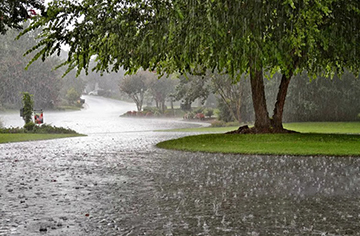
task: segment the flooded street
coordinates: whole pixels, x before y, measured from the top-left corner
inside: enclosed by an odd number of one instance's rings
[[[45,141],[0,144],[0,235],[149,235],[360,235],[360,159],[353,157],[329,157],[253,156],[178,152],[159,149],[154,146],[158,142],[191,134],[187,133],[153,132],[154,130],[196,126],[179,120],[155,119],[134,119],[118,117],[125,112],[135,109],[135,105],[99,97],[86,97],[86,106],[82,111],[66,112],[44,112],[45,123],[70,128],[89,136]],[[22,126],[23,122],[17,114],[0,115],[5,126]]]

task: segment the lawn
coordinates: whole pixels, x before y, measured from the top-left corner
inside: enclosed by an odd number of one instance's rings
[[[303,133],[332,133],[355,134],[360,134],[360,122],[300,122],[298,123],[285,123],[284,128],[297,131]],[[198,128],[172,129],[173,130],[163,130],[161,131],[174,132],[199,132],[224,133],[230,131],[235,130],[239,127],[200,127]]]
[[[296,123],[286,124],[285,127],[289,129],[295,130],[302,133],[292,134],[271,134],[233,135],[216,133],[214,134],[206,134],[191,136],[159,143],[157,146],[161,148],[189,151],[228,153],[253,154],[291,155],[320,155],[343,156],[360,156],[360,122],[319,122],[317,123]],[[192,130],[198,132],[202,131],[207,132],[220,132],[224,132],[224,129],[214,128],[200,128]],[[236,129],[236,127],[228,128],[225,130],[227,131]]]
[[[71,137],[81,136],[83,135],[75,134],[48,134],[20,133],[11,134],[7,133],[0,133],[0,143],[16,142],[29,141],[41,140],[52,139],[64,138]]]

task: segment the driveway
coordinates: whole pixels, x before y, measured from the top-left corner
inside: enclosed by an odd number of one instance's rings
[[[88,97],[87,108],[79,112],[65,113],[44,113],[45,121],[54,125],[72,128],[89,136],[45,141],[0,144],[0,235],[185,235],[357,235],[360,231],[360,207],[359,203],[360,183],[359,159],[354,157],[326,157],[256,156],[192,153],[156,149],[155,144],[163,140],[180,137],[190,133],[153,132],[160,128],[184,127],[194,125],[175,120],[120,118],[119,114],[129,109],[133,105],[102,98]],[[2,116],[6,119],[12,116]]]

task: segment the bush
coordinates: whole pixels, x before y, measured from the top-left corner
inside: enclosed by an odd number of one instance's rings
[[[205,115],[202,113],[198,113],[195,115],[195,119],[204,120],[205,119]]]
[[[195,109],[194,108],[193,113],[197,114],[198,113],[203,113],[204,109],[203,107],[199,107]]]
[[[174,109],[174,113],[176,114],[173,114],[177,117],[182,117],[186,114],[185,113],[183,110],[179,109]]]
[[[45,134],[49,133],[54,134],[76,134],[77,132],[68,128],[58,127],[44,124],[40,126],[36,126],[33,131],[35,133],[40,133]]]
[[[211,127],[225,127],[226,125],[227,124],[223,121],[217,120],[211,123]]]
[[[143,110],[145,113],[150,112],[154,112],[154,109],[151,107],[147,106],[143,108]]]
[[[161,117],[162,115],[162,113],[158,110],[157,109],[154,113],[154,116],[157,117]]]
[[[223,101],[219,99],[218,102],[218,110],[219,108],[218,115],[218,119],[223,121],[226,122],[231,122],[235,120],[229,108]]]
[[[24,129],[27,131],[31,131],[29,132],[33,131],[35,126],[36,126],[34,122],[31,121],[29,122],[24,125]]]
[[[33,109],[34,103],[32,97],[32,95],[27,92],[25,92],[24,91],[22,100],[23,104],[23,118],[25,122],[24,128],[28,123],[32,122]],[[31,124],[27,125],[29,126],[28,128],[31,128]],[[27,128],[25,129],[29,130]]]
[[[165,117],[169,117],[173,116],[173,112],[170,110],[165,110],[164,113]]]
[[[206,117],[207,116],[209,118],[211,118],[214,114],[214,110],[212,108],[207,108],[204,112]]]
[[[67,91],[66,98],[67,100],[69,105],[76,104],[76,103],[79,98],[81,94],[75,90],[76,89],[72,87]]]
[[[23,128],[15,127],[17,128],[0,128],[0,133],[30,133],[49,134],[77,134],[77,132],[73,130],[66,128],[52,126],[44,124],[40,126],[34,125],[36,124],[32,122],[28,122]]]
[[[187,112],[183,117],[183,119],[194,119],[195,115],[193,112]]]
[[[228,122],[224,125],[227,127],[229,127],[240,126],[239,122],[235,121],[231,122]]]
[[[23,133],[25,132],[24,128],[15,127],[17,128],[12,127],[10,128],[0,128],[0,133]]]

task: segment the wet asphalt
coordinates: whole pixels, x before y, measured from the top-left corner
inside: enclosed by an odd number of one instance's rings
[[[118,114],[133,106],[101,98],[86,97],[89,107],[81,112],[48,114],[45,118],[54,125],[65,124],[88,136],[44,141],[0,144],[0,235],[185,235],[360,235],[360,159],[356,157],[304,157],[282,156],[257,156],[193,153],[164,150],[154,147],[157,142],[192,134],[188,133],[156,132],[152,130],[193,126],[178,120],[144,119],[121,118]]]

